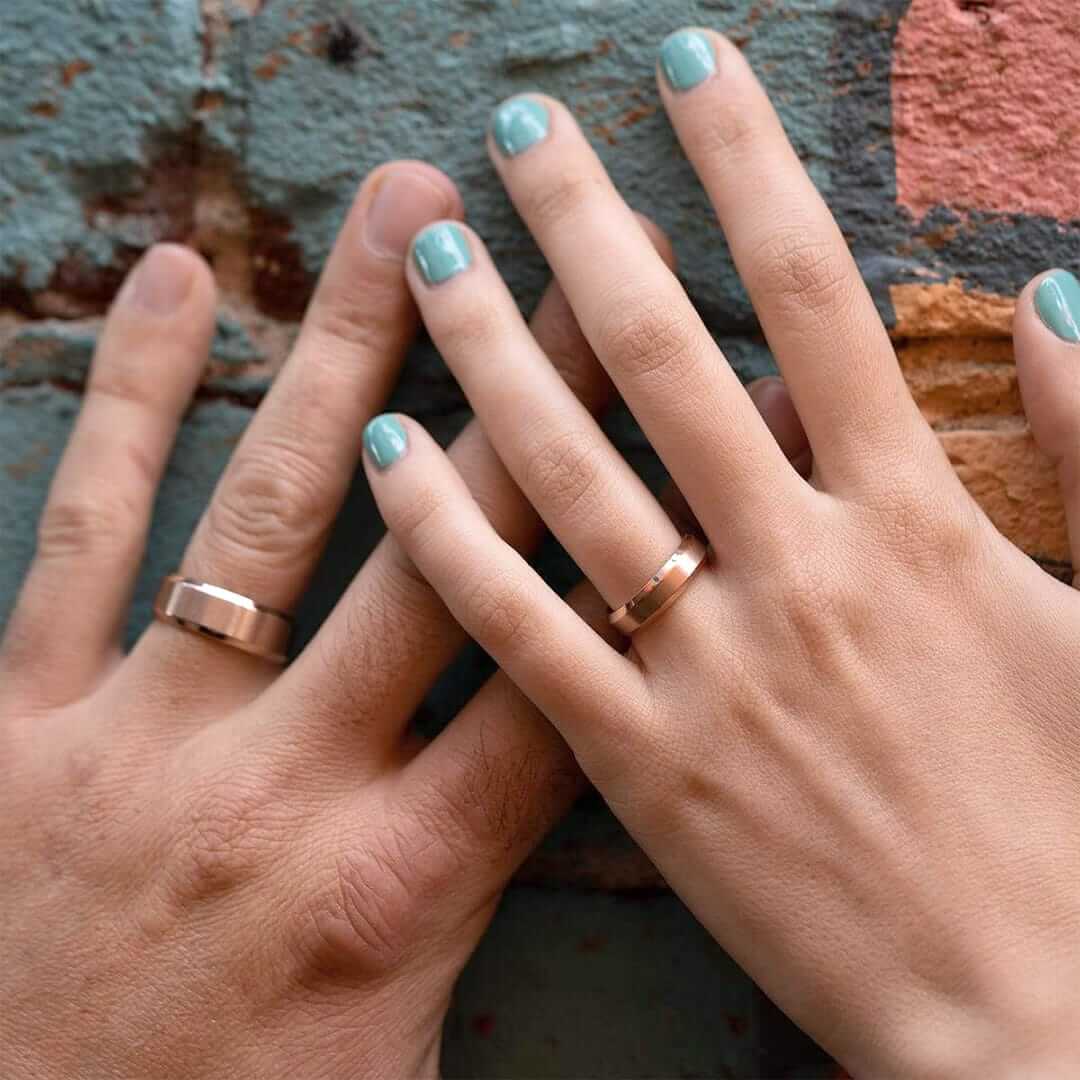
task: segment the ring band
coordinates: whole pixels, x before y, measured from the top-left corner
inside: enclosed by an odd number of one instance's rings
[[[262,605],[247,597],[223,588],[173,574],[164,579],[154,604],[154,615],[161,621],[170,623],[190,632],[206,636],[237,649],[276,664],[284,664],[293,620],[284,613]]]
[[[692,534],[685,534],[677,550],[627,603],[609,615],[609,622],[624,635],[629,636],[646,625],[672,604],[707,558],[708,548],[702,541]]]

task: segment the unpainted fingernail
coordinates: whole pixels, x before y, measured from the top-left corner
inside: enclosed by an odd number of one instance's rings
[[[432,285],[440,284],[471,266],[472,258],[467,239],[462,229],[452,222],[440,222],[425,229],[416,237],[413,247],[414,259],[425,280]]]
[[[170,315],[180,307],[190,291],[194,270],[194,261],[180,245],[158,244],[151,248],[141,259],[134,272],[130,293],[131,301],[148,312],[158,316]]]
[[[377,190],[368,207],[365,234],[366,243],[379,255],[404,260],[411,239],[424,225],[449,213],[452,201],[449,192],[415,170],[389,169],[381,179]]]
[[[1049,274],[1040,284],[1035,293],[1034,301],[1036,309],[1043,323],[1061,339],[1069,343],[1080,343],[1080,282],[1070,271],[1056,270]]]
[[[376,417],[367,424],[363,433],[363,445],[370,459],[379,471],[384,471],[405,455],[408,448],[408,440],[406,431],[398,419],[391,414],[384,414]]]
[[[680,30],[668,36],[660,47],[660,66],[670,87],[677,92],[690,90],[704,81],[716,71],[716,62],[713,45],[705,35],[695,30]]]

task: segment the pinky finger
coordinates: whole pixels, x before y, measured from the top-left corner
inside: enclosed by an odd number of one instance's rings
[[[179,423],[205,365],[213,323],[215,290],[209,268],[192,250],[165,243],[152,248],[125,283],[107,317],[90,372],[82,409],[50,488],[38,530],[37,551],[8,628],[0,661],[4,679],[27,687],[34,698],[57,706],[87,693],[119,657],[121,633],[157,490]]]
[[[498,536],[446,455],[419,425],[405,418],[385,414],[374,419],[364,431],[365,465],[372,490],[386,524],[423,576],[427,579],[465,631],[480,644],[528,697],[554,722],[573,745],[575,720],[582,716],[602,726],[605,715],[614,721],[616,700],[644,701],[644,678],[634,663],[613,649],[558,597],[515,550]]]

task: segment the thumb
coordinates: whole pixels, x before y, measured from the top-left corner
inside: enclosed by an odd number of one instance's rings
[[[1055,465],[1064,503],[1074,570],[1080,569],[1080,281],[1068,271],[1058,269],[1039,275],[1023,290],[1017,305],[1013,330],[1018,379],[1026,415],[1037,445]]]

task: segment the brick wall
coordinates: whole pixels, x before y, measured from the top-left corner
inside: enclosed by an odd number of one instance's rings
[[[446,169],[463,188],[469,214],[525,307],[539,295],[545,268],[495,180],[481,142],[488,109],[509,93],[540,87],[567,100],[632,203],[670,231],[686,285],[739,372],[748,379],[773,367],[703,199],[659,109],[652,71],[656,42],[678,24],[703,23],[723,28],[743,46],[774,95],[789,132],[842,224],[890,330],[911,388],[968,486],[1000,528],[1050,569],[1065,572],[1063,516],[1051,474],[1029,440],[1020,411],[1009,338],[1013,298],[1031,274],[1070,262],[1080,237],[1080,129],[1067,90],[1080,84],[1080,52],[1071,4],[1028,0],[594,0],[63,0],[7,0],[0,9],[0,526],[6,558],[0,568],[0,622],[32,551],[34,519],[75,408],[102,313],[125,270],[154,239],[182,240],[200,248],[214,264],[223,295],[212,359],[162,495],[130,632],[143,624],[154,583],[175,561],[225,459],[286,350],[322,259],[359,177],[392,155],[426,158]],[[630,888],[657,883],[654,873],[599,808],[586,803],[529,866],[527,879]],[[355,490],[300,622],[310,633],[379,533],[367,493]],[[463,399],[429,346],[419,344],[395,401],[447,438],[464,420]],[[431,698],[422,723],[439,724],[485,669],[482,659],[469,654]],[[659,471],[626,416],[612,422],[620,445],[651,479]],[[570,569],[550,552],[543,562],[556,580],[570,581]]]

